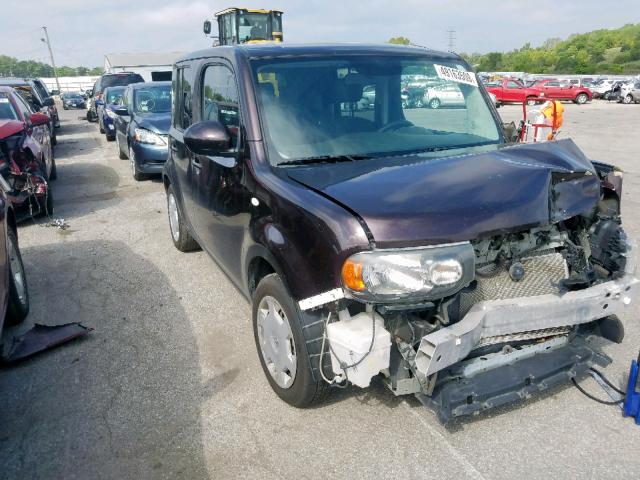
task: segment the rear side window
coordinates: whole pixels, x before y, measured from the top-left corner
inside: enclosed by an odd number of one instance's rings
[[[101,91],[108,87],[119,86],[126,86],[130,84],[135,83],[143,82],[145,80],[138,74],[119,74],[115,75],[107,75],[102,77],[100,82],[97,88]]]
[[[16,101],[16,104],[18,109],[21,113],[24,119],[28,119],[33,112],[32,109],[26,100],[19,94],[14,97]]]
[[[240,121],[239,120],[239,97],[234,74],[230,69],[222,65],[213,65],[206,67],[203,79],[203,85],[202,92],[203,96],[201,117],[203,121],[212,120],[218,121],[224,125],[229,133],[232,141],[231,151],[237,151]]]
[[[185,130],[192,124],[192,92],[191,69],[187,67],[182,67],[177,69],[174,77],[172,86],[173,90],[173,112],[172,117],[174,127],[180,130]]]

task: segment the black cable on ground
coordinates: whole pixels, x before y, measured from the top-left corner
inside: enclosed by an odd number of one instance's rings
[[[591,367],[590,370],[594,372],[611,388],[618,393],[624,396],[626,396],[626,392],[613,385],[604,375],[603,373],[594,367]]]
[[[596,397],[589,393],[580,386],[577,382],[575,378],[571,379],[573,383],[579,391],[589,398],[599,403],[606,405],[617,405],[625,400],[623,398],[617,401],[607,401]]]

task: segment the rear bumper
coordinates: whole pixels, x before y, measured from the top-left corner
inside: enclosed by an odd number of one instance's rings
[[[608,316],[621,313],[629,304],[633,303],[638,293],[640,282],[631,272],[633,268],[629,259],[628,272],[624,277],[582,290],[568,292],[561,295],[551,294],[503,300],[487,301],[478,303],[457,323],[427,335],[422,338],[415,360],[418,371],[426,376],[431,375],[464,359],[476,348],[494,337],[582,324]]]

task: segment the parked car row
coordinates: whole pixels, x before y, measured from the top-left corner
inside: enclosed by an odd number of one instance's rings
[[[572,101],[577,104],[583,104],[592,100],[593,96],[590,90],[586,87],[566,82],[562,82],[554,79],[542,79],[526,84],[516,79],[510,78],[504,78],[500,81],[484,83],[487,91],[495,95],[498,103],[522,103],[526,101],[529,106],[548,99],[555,100],[559,100]]]
[[[168,154],[167,137],[171,121],[171,82],[143,82],[141,75],[126,72],[121,74],[106,74],[96,81],[92,98],[95,111],[95,118],[90,106],[87,115],[88,121],[98,121],[100,133],[104,133],[107,141],[116,141],[117,150],[120,159],[129,159],[133,178],[139,181],[161,173]]]

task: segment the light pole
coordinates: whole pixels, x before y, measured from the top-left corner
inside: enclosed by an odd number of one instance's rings
[[[58,77],[55,63],[50,42],[48,35],[47,28],[48,27],[44,26],[42,28],[44,32],[45,36],[45,38],[41,38],[41,42],[42,41],[47,44],[50,56],[57,87],[59,95],[61,92],[60,85]]]

